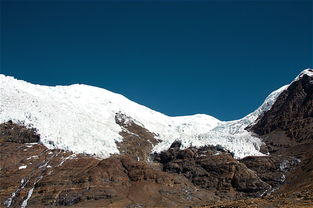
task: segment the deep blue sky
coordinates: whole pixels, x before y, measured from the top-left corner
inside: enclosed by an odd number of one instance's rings
[[[252,111],[259,106],[270,92],[292,80],[301,70],[312,66],[312,1],[270,1],[262,2],[257,1],[225,1],[221,2],[207,1],[170,1],[126,1],[122,2],[96,1],[1,1],[1,73],[31,82],[46,85],[63,85],[75,83],[82,83],[98,86],[124,95],[132,100],[169,115],[186,115],[198,113],[206,113],[223,120],[237,119]]]

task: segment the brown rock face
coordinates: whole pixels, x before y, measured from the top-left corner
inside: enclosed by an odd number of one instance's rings
[[[36,129],[32,128],[26,128],[25,126],[21,125],[14,125],[12,121],[8,121],[7,123],[0,124],[0,141],[12,142],[19,143],[30,143],[39,142],[40,137],[37,133]]]
[[[140,161],[149,161],[151,152],[153,147],[160,142],[154,137],[157,136],[150,132],[141,125],[137,123],[131,118],[121,113],[117,113],[115,117],[115,122],[121,126],[122,130],[119,134],[123,137],[123,142],[117,142],[117,146],[121,154],[125,154],[130,156],[134,159]]]
[[[307,75],[303,75],[303,77],[297,81],[293,82],[286,91],[282,92],[270,110],[264,113],[264,115],[258,120],[257,124],[252,127],[251,126],[251,130],[259,135],[263,135],[268,134],[275,131],[284,131],[288,137],[293,139],[297,142],[313,142],[313,78]]]
[[[195,185],[214,192],[218,196],[226,198],[239,198],[245,196],[259,196],[265,193],[271,189],[271,186],[261,180],[254,171],[250,170],[243,164],[234,159],[230,153],[218,147],[211,146],[207,146],[200,148],[191,148],[180,150],[177,142],[168,150],[155,155],[156,160],[163,164],[163,170],[167,172],[177,173],[183,175],[191,181]]]
[[[2,206],[19,207],[26,201],[29,207],[73,206],[92,207],[134,207],[138,206],[147,207],[154,207],[158,206],[167,207],[174,207],[195,204],[201,204],[218,198],[211,194],[195,187],[183,177],[176,176],[172,174],[163,172],[143,162],[138,162],[127,156],[115,156],[101,161],[90,156],[72,154],[72,153],[55,150],[50,151],[41,145],[37,144],[27,147],[27,144],[18,144],[5,142],[0,145],[1,151],[0,165],[1,169],[0,180],[0,201]],[[30,198],[26,200],[30,193]],[[18,167],[26,167],[21,169]]]
[[[299,165],[300,161],[301,160],[294,158],[296,157],[284,156],[269,156],[259,157],[251,156],[249,157],[243,158],[240,162],[246,165],[249,169],[254,170],[257,174],[262,180],[263,181],[269,184],[274,188],[276,188],[280,185],[284,183],[288,174],[289,170],[290,171]]]

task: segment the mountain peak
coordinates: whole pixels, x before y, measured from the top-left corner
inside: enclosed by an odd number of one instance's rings
[[[293,80],[296,81],[300,79],[305,75],[312,77],[313,77],[313,69],[309,68],[304,70]]]

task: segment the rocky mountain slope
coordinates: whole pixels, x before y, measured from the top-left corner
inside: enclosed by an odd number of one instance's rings
[[[313,71],[309,69],[304,71],[290,84],[272,93],[260,108],[240,120],[224,122],[206,115],[199,115],[183,117],[169,117],[134,103],[121,96],[101,89],[76,85],[68,87],[47,87],[34,85],[0,75],[1,98],[0,103],[0,206],[9,207],[144,207],[307,207],[313,206],[313,127],[312,123],[313,115]]]

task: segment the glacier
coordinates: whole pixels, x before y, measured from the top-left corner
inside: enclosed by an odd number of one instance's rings
[[[244,128],[253,124],[262,113],[269,110],[281,92],[286,89],[288,85],[282,87],[270,94],[258,109],[241,119],[233,121],[221,121],[209,115],[201,114],[171,117],[136,103],[119,94],[101,88],[80,84],[65,86],[45,86],[33,84],[0,74],[0,124],[11,120],[16,123],[20,123],[37,129],[42,143],[49,148],[58,148],[75,152],[95,155],[101,158],[106,158],[113,154],[120,154],[115,142],[119,142],[123,139],[118,133],[123,130],[115,121],[115,113],[122,113],[140,125],[156,135],[161,142],[154,146],[153,151],[159,152],[168,149],[174,140],[180,140],[184,148],[191,146],[219,145],[234,153],[236,158],[254,155],[263,155],[259,152],[262,141]],[[310,68],[301,73],[311,74]]]

